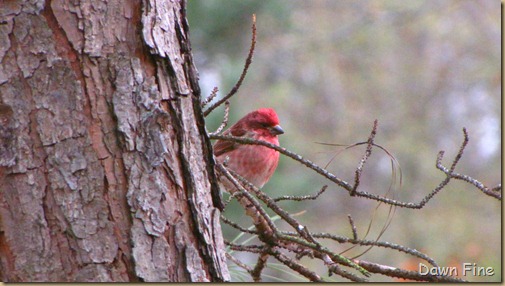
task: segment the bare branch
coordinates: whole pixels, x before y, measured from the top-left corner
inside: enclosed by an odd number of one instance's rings
[[[353,192],[354,186],[352,186],[347,182],[337,177],[328,171],[318,166],[309,160],[305,159],[301,156],[276,145],[264,141],[232,136],[217,135],[213,135],[209,138],[214,139],[226,140],[236,142],[243,144],[256,145],[261,145],[275,150],[282,154],[291,158],[303,164],[351,193]],[[366,198],[392,205],[406,208],[419,209],[423,208],[434,196],[448,184],[453,177],[448,175],[440,184],[418,203],[406,202],[399,201],[378,195],[356,190],[354,192],[355,196]],[[468,141],[466,130],[464,130],[465,136],[465,140],[462,145],[458,154],[454,160],[451,168],[453,169],[459,161],[463,153],[463,151]],[[437,167],[440,166],[444,151],[440,151],[437,157]]]
[[[202,108],[204,107],[214,99],[217,95],[218,89],[219,91],[218,87],[214,87],[210,95],[201,102],[201,106]]]
[[[215,132],[209,133],[209,136],[213,135],[218,134],[227,126],[228,122],[230,105],[229,101],[226,101],[225,103],[225,107],[224,116],[223,120],[221,124]]]
[[[458,153],[452,164],[450,169],[448,169],[441,164],[444,153],[443,151],[440,151],[437,161],[436,167],[447,175],[447,178],[452,178],[464,181],[471,184],[480,190],[485,194],[501,201],[502,197],[501,190],[501,184],[492,189],[489,188],[479,181],[469,176],[461,174],[454,172],[456,165],[460,159],[467,144],[469,140],[468,134],[466,128],[463,128],[464,137],[464,141],[460,148]]]
[[[471,184],[473,185],[485,194],[492,197],[497,199],[500,200],[502,199],[502,194],[497,192],[501,192],[501,185],[492,189],[490,189],[487,187],[482,183],[477,180],[470,177],[466,175],[464,175],[457,173],[452,173],[451,177],[455,179],[461,180]]]
[[[209,139],[213,139],[226,140],[235,142],[243,144],[254,145],[261,145],[275,150],[282,154],[291,158],[299,162],[313,170],[340,186],[349,191],[352,189],[352,186],[348,183],[338,178],[334,175],[326,170],[318,166],[309,160],[305,159],[301,156],[290,151],[282,147],[272,144],[268,142],[254,139],[241,137],[221,135],[209,135]]]
[[[261,245],[240,245],[232,243],[226,240],[224,241],[225,245],[229,246],[231,250],[238,251],[256,253],[263,253],[266,249],[268,247]]]
[[[322,187],[320,191],[314,195],[300,196],[284,196],[276,198],[273,200],[276,202],[284,200],[300,201],[309,200],[314,200],[318,198],[323,192],[325,192],[328,186],[326,185]]]
[[[404,246],[388,242],[375,241],[369,240],[357,240],[326,233],[312,233],[313,237],[318,238],[331,239],[340,243],[349,243],[357,245],[366,246],[374,246],[392,249],[409,254],[416,257],[420,258],[426,261],[432,265],[438,268],[438,265],[433,259],[426,255],[414,249],[409,248]],[[290,233],[284,232],[284,234],[288,234],[295,235],[295,233]]]
[[[285,221],[293,227],[303,237],[307,238],[310,242],[315,242],[314,238],[306,237],[307,233],[306,228],[293,218],[287,212],[282,209],[275,203],[273,199],[268,196],[263,192],[232,170],[228,170],[229,172],[250,190],[271,209],[277,214]]]
[[[226,253],[226,258],[234,262],[235,264],[244,269],[248,272],[250,273],[252,270],[249,266],[243,263],[228,253]]]
[[[270,254],[275,257],[278,261],[282,263],[291,269],[302,275],[307,278],[312,282],[324,282],[319,275],[318,276],[315,272],[311,271],[302,265],[296,262],[280,252],[275,250],[270,250]]]
[[[356,240],[358,239],[357,230],[351,215],[349,213],[348,215],[349,223],[350,223],[353,235],[353,239]]]
[[[332,252],[318,243],[311,235],[311,234],[306,227],[302,225],[285,211],[278,206],[275,201],[238,174],[231,170],[223,170],[229,173],[231,178],[236,179],[241,182],[236,185],[244,186],[253,193],[272,210],[296,230],[298,234],[303,240],[297,238],[286,236],[282,236],[275,226],[272,224],[269,231],[274,232],[266,237],[260,234],[260,239],[263,240],[268,239],[267,244],[272,245],[278,243],[284,239],[312,249],[323,254],[330,255],[334,262],[343,264],[354,268],[361,272],[364,275],[369,275],[368,273],[347,258]],[[258,227],[257,223],[254,224]]]
[[[428,274],[424,275],[418,272],[405,270],[399,268],[383,265],[373,263],[360,260],[362,261],[355,261],[362,267],[373,273],[377,273],[388,276],[419,281],[438,282],[467,282],[465,280],[449,276],[434,275]]]
[[[221,164],[217,162],[216,166],[219,172],[225,176],[236,188],[236,192],[240,192],[240,196],[246,197],[246,200],[242,200],[238,197],[239,200],[246,210],[246,213],[252,218],[255,225],[260,231],[260,235],[273,236],[275,232],[275,227],[273,223],[267,214],[254,197],[252,197],[229,171]]]
[[[252,19],[253,20],[252,27],[252,33],[251,44],[248,56],[245,62],[244,68],[240,77],[238,81],[229,93],[221,99],[204,111],[204,115],[205,117],[209,114],[216,108],[222,104],[227,101],[237,92],[241,85],[243,81],[251,63],[252,63],[252,59],[256,43],[256,16],[257,15],[253,14]]]
[[[450,173],[452,173],[455,169],[457,164],[461,158],[466,147],[469,141],[468,133],[467,132],[466,128],[463,128],[464,138],[464,140],[452,164],[450,168]]]
[[[233,222],[228,219],[222,215],[221,214],[221,218],[223,222],[242,232],[243,233],[248,233],[254,235],[258,235],[258,232],[254,230],[244,228]]]
[[[378,121],[376,120],[375,119],[373,128],[371,133],[367,141],[367,147],[364,155],[357,168],[356,167],[355,176],[355,183],[351,191],[350,190],[350,195],[353,196],[356,194],[356,191],[360,183],[360,179],[364,165],[370,156],[372,151],[372,147],[374,143],[373,141],[375,137],[377,129]]]
[[[335,263],[339,263],[353,268],[359,271],[363,275],[368,277],[370,274],[364,269],[360,267],[351,260],[341,255],[335,253],[318,243],[313,243],[303,239],[297,234],[282,232],[283,233],[278,233],[278,236],[283,243],[289,242],[297,246],[298,253],[304,249],[304,248],[312,250],[313,256],[317,257],[325,261],[330,257],[330,260]],[[285,248],[289,248],[289,245],[284,244]],[[329,265],[327,260],[325,264]]]
[[[261,273],[264,268],[265,268],[267,260],[269,256],[268,250],[264,250],[266,251],[259,255],[258,260],[255,267],[251,272],[251,276],[252,276],[254,282],[261,282]]]
[[[367,277],[373,272],[387,276],[422,281],[460,282],[464,280],[451,277],[432,275],[422,275],[416,272],[349,258],[337,253],[322,245],[318,239],[329,239],[342,243],[348,243],[358,246],[381,247],[396,250],[423,259],[435,267],[439,267],[433,259],[417,250],[392,243],[368,240],[358,239],[357,231],[352,216],[348,216],[353,234],[352,238],[337,236],[325,233],[311,233],[306,226],[301,225],[293,216],[278,206],[277,202],[283,200],[301,200],[315,199],[327,189],[326,185],[315,195],[298,197],[294,196],[285,196],[273,199],[232,170],[226,169],[223,165],[218,163],[217,167],[220,174],[224,175],[239,191],[232,191],[232,197],[236,197],[246,209],[246,213],[252,217],[257,230],[253,231],[245,229],[226,219],[222,221],[241,231],[257,236],[264,245],[238,245],[226,242],[232,250],[242,251],[259,254],[258,260],[255,267],[249,272],[255,281],[261,281],[261,274],[266,265],[267,257],[271,256],[291,269],[303,275],[312,281],[323,281],[318,275],[295,261],[306,255],[323,261],[328,269],[330,275],[335,274],[352,281],[364,282],[365,279],[345,270],[342,266],[351,267]],[[439,185],[417,204],[402,202],[382,196],[359,191],[358,187],[364,166],[372,152],[372,148],[378,146],[373,142],[377,131],[377,121],[375,121],[372,131],[366,143],[367,147],[364,155],[359,163],[355,173],[354,185],[349,184],[322,168],[296,154],[289,151],[284,148],[262,141],[246,138],[211,134],[210,138],[237,142],[243,144],[261,145],[275,150],[299,162],[317,172],[346,190],[352,195],[363,197],[386,203],[392,206],[399,206],[411,208],[421,208],[453,179],[460,179],[479,187],[478,181],[471,178],[454,172],[468,142],[468,134],[464,128],[463,132],[465,137],[457,155],[453,161],[449,170],[441,164],[444,152],[439,152],[436,166],[445,173],[446,177]],[[279,230],[256,199],[251,195],[254,195],[285,222],[295,230],[290,232]],[[280,251],[288,251],[295,254],[294,260]],[[488,192],[494,192],[502,198],[499,192],[487,189]]]
[[[490,190],[493,192],[501,192],[502,188],[501,183],[499,184],[495,187],[494,187]]]
[[[354,282],[368,282],[368,280],[357,276],[340,268],[337,264],[333,263],[328,267],[329,271],[329,276],[330,276],[334,273],[350,280]]]

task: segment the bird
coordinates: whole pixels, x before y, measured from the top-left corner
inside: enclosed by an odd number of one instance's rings
[[[213,145],[214,154],[217,160],[221,164],[225,162],[226,168],[230,169],[235,172],[258,188],[262,188],[270,179],[277,167],[279,159],[279,152],[270,148],[264,146],[258,145],[241,144],[236,142],[224,140],[219,140]],[[275,145],[279,146],[278,135],[284,134],[284,131],[280,125],[278,116],[274,109],[270,108],[261,108],[247,114],[222,134],[265,141]],[[224,186],[228,191],[233,185],[229,182]]]

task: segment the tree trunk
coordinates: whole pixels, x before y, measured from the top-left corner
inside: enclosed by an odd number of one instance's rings
[[[210,143],[206,133],[200,106],[200,94],[189,41],[184,2],[160,0],[96,1],[14,1],[0,1],[0,280],[8,281],[229,281],[219,220],[219,212],[213,205],[210,191],[217,192]]]

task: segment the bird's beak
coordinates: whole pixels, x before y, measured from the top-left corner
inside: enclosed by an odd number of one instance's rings
[[[274,135],[279,135],[284,133],[284,130],[282,129],[280,125],[275,125],[277,126],[274,126],[270,128],[268,129],[270,129],[270,133]]]

